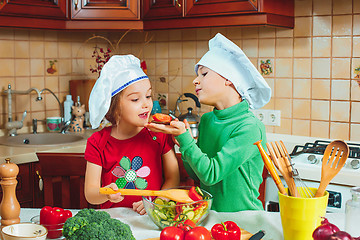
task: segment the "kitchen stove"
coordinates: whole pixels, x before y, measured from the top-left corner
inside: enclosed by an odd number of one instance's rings
[[[360,186],[360,144],[352,143],[347,143],[350,151],[349,156],[344,166],[336,176],[332,180],[326,189],[329,193],[329,200],[327,210],[327,212],[345,212],[345,204],[347,200],[351,199],[350,189],[355,186]],[[297,169],[302,180],[309,187],[318,188],[321,177],[322,158],[327,145],[332,141],[317,140],[316,141],[307,143],[304,145],[296,145],[290,155],[293,165]],[[278,211],[278,194],[277,196],[278,189],[270,176],[266,179],[265,202],[266,211]],[[282,177],[280,177],[285,187],[287,187],[286,183]],[[280,176],[282,175],[278,172]]]

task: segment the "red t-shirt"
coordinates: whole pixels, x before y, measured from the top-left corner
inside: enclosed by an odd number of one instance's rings
[[[110,135],[111,127],[107,127],[95,133],[87,140],[87,144],[85,152],[85,159],[90,162],[98,165],[102,167],[101,184],[102,187],[114,182],[121,188],[159,190],[163,183],[162,155],[166,153],[173,148],[174,144],[171,135],[167,135],[162,133],[156,133],[144,128],[135,136],[129,139],[123,140],[116,139]],[[100,208],[123,207],[132,207],[132,203],[143,199],[139,196],[125,196],[124,200],[118,203],[113,203],[109,201],[102,204]]]

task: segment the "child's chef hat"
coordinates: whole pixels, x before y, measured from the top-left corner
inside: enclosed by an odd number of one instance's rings
[[[216,36],[209,41],[209,50],[200,60],[195,67],[196,74],[198,74],[199,65],[204,66],[216,72],[233,83],[237,91],[241,96],[244,99],[248,101],[250,108],[255,109],[261,108],[263,106],[268,103],[271,97],[271,89],[255,67],[239,47],[221,34],[217,32]]]
[[[89,102],[90,122],[93,129],[98,128],[100,123],[103,119],[109,109],[112,97],[130,85],[140,80],[147,79],[149,78],[143,71],[140,66],[140,60],[132,55],[116,55],[111,57],[107,63],[102,68],[100,76],[96,82],[92,90],[89,98]]]

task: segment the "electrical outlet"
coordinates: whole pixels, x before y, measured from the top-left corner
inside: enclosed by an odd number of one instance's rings
[[[267,110],[263,110],[260,109],[256,110],[252,110],[252,111],[257,118],[265,125],[266,125],[268,121],[267,122],[268,113],[267,115]]]
[[[279,110],[268,110],[267,115],[267,125],[274,126],[280,126],[281,120],[281,111]]]

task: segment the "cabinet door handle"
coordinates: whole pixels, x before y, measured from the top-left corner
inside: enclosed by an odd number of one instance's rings
[[[78,0],[73,0],[75,10],[77,10],[78,2]]]
[[[39,180],[39,190],[42,191],[43,191],[43,180],[39,172],[40,171],[36,171],[37,176],[38,174]]]
[[[181,3],[180,5],[179,0],[175,0],[175,5],[176,3],[177,7],[181,7]]]

